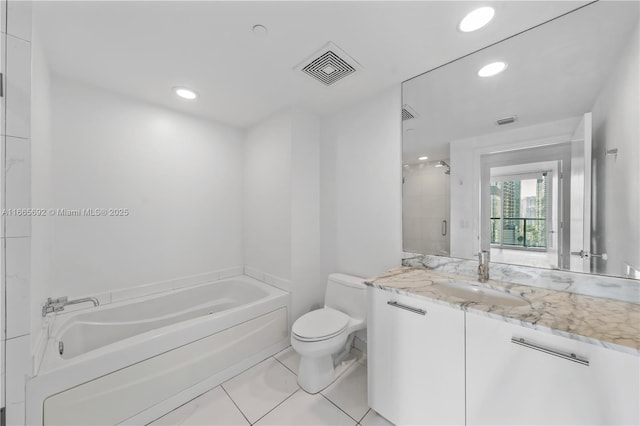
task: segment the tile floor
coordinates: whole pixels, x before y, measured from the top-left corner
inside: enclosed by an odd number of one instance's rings
[[[267,359],[151,423],[152,426],[177,425],[352,425],[391,425],[367,406],[367,373],[366,356],[354,349],[349,359],[335,370],[339,377],[331,385],[316,395],[309,395],[298,386],[296,375],[300,358],[290,346],[276,355]]]

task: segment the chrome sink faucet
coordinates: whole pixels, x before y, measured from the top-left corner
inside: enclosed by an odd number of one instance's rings
[[[489,279],[489,251],[483,249],[478,255],[479,259],[478,274],[478,281],[485,284]]]
[[[42,308],[42,316],[45,317],[48,313],[52,313],[59,312],[64,310],[65,306],[87,302],[93,303],[94,307],[99,306],[99,302],[97,298],[93,297],[90,297],[72,300],[68,300],[68,297],[64,296],[56,299],[48,298],[46,303]]]

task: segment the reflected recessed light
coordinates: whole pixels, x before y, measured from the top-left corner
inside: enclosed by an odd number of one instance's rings
[[[428,159],[428,157],[426,156],[422,156],[418,158],[418,160],[423,161]]]
[[[460,31],[465,32],[470,32],[475,31],[481,28],[490,22],[494,16],[495,12],[492,7],[483,7],[476,9],[469,13],[463,18],[458,27]]]
[[[441,161],[438,161],[440,162],[436,163],[434,167],[442,167],[444,164],[443,165]]]
[[[182,87],[176,87],[172,90],[180,97],[186,99],[192,100],[197,98],[198,94],[195,92],[189,89]]]
[[[495,62],[488,64],[481,68],[478,72],[478,76],[483,77],[489,77],[494,76],[502,72],[507,68],[507,64],[504,62]]]
[[[409,165],[408,164],[404,164],[403,167],[409,167]]]

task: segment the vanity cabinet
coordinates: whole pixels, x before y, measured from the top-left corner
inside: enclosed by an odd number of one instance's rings
[[[640,413],[640,359],[636,356],[515,325],[498,320],[468,313],[466,317],[466,396],[468,425],[561,424],[638,424]]]
[[[369,287],[368,292],[368,325],[367,329],[369,398],[369,406],[393,423],[400,425],[461,424],[465,423],[464,354],[464,312],[426,301]]]

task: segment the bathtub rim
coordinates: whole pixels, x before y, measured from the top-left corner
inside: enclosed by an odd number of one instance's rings
[[[67,360],[62,359],[53,365],[44,364],[51,351],[56,351],[54,339],[48,339],[44,358],[38,373],[27,381],[25,398],[27,419],[32,423],[41,424],[42,403],[47,397],[70,388],[108,374],[112,372],[224,330],[240,323],[284,307],[286,308],[288,322],[283,344],[289,341],[291,318],[291,297],[290,293],[247,276],[241,277],[270,290],[270,296],[252,303],[225,311],[227,315],[200,317],[144,333]],[[189,290],[190,286],[179,290]],[[237,276],[225,280],[237,279]],[[201,285],[214,284],[218,281]],[[126,340],[127,345],[121,345]]]
[[[44,355],[37,373],[36,377],[67,366],[69,364],[79,363],[108,354],[125,350],[133,344],[140,345],[144,343],[161,340],[170,334],[175,333],[193,326],[200,327],[200,323],[207,323],[216,319],[225,317],[235,312],[240,312],[282,297],[290,297],[290,293],[245,275],[229,278],[153,294],[138,298],[120,301],[95,309],[102,310],[108,310],[133,304],[142,303],[147,300],[153,300],[205,286],[212,286],[240,279],[243,281],[259,287],[267,291],[267,295],[263,298],[211,315],[198,317],[150,330],[118,341],[67,359],[60,357],[57,351],[57,343],[61,332],[66,331],[67,327],[71,326],[75,318],[88,313],[85,309],[64,316],[61,322],[54,321],[51,325],[45,347]],[[291,321],[290,299],[287,304],[289,319],[289,324]]]
[[[55,317],[49,326],[48,335],[42,362],[45,367],[51,364],[51,357],[56,355],[50,349],[52,339],[56,345],[70,328],[77,322],[84,323],[93,323],[89,321],[76,321],[80,317],[86,317],[95,313],[113,310],[128,306],[171,297],[176,294],[189,292],[199,288],[222,285],[234,281],[239,281],[261,289],[265,294],[261,297],[239,306],[249,306],[254,303],[259,303],[264,300],[282,293],[283,291],[268,284],[247,276],[236,276],[229,278],[166,291],[132,299],[124,300],[89,309],[84,309],[69,313],[61,317]],[[179,324],[197,319],[196,317],[139,333],[82,353],[70,358],[63,358],[67,361],[87,353],[111,345],[116,345],[129,339],[134,339],[143,334],[151,333],[155,330],[162,330]],[[138,321],[116,321],[114,322],[105,322],[104,325],[124,325],[128,322],[134,323]],[[190,309],[207,307],[207,303],[199,303]],[[212,314],[212,318],[224,314],[225,310]],[[97,320],[94,324],[101,324]],[[185,312],[184,310],[174,312]]]

